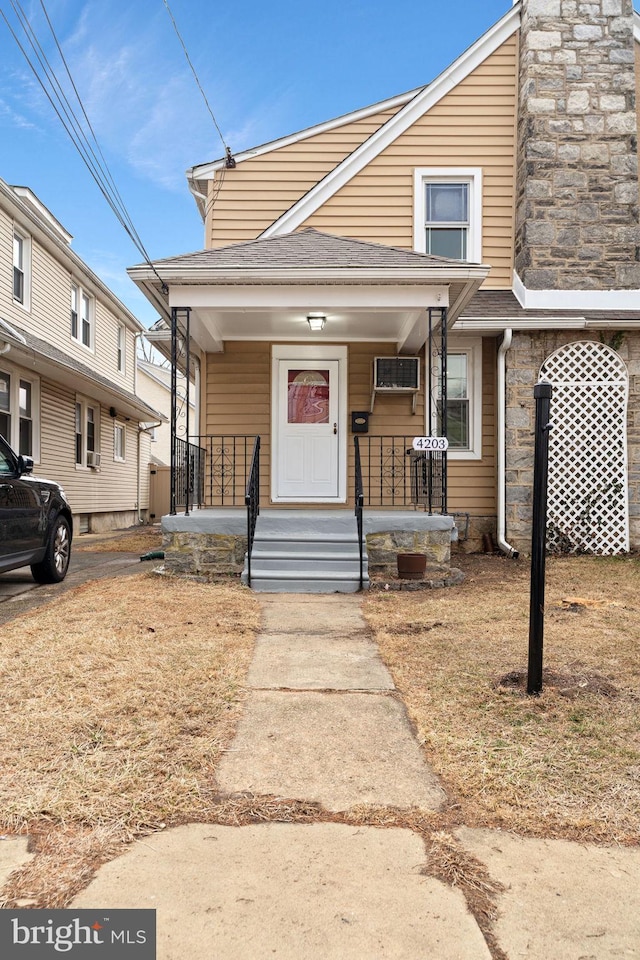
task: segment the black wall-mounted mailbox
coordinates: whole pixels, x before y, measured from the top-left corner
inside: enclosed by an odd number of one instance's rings
[[[368,433],[369,425],[369,411],[352,411],[351,416],[351,429],[352,433]]]

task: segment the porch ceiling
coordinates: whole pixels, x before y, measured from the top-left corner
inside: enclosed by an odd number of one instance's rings
[[[430,287],[403,288],[329,287],[297,288],[277,287],[245,288],[171,287],[169,297],[170,306],[191,307],[191,333],[194,340],[204,349],[211,352],[222,351],[225,340],[328,342],[376,341],[393,343],[399,352],[412,353],[424,344],[428,329],[428,307],[449,307],[450,290],[447,286],[438,285]],[[312,333],[306,319],[309,313],[325,314],[326,322],[323,332]]]

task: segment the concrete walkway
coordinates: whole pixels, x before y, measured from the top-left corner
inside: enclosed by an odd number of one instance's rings
[[[640,852],[636,849],[609,849],[519,838],[498,831],[462,829],[456,833],[463,850],[477,858],[504,888],[497,896],[498,916],[490,949],[461,892],[425,874],[427,856],[422,839],[410,830],[326,822],[309,824],[271,823],[241,827],[194,825],[169,830],[135,843],[126,854],[103,867],[73,905],[79,908],[156,907],[159,960],[257,960],[274,957],[284,960],[401,960],[601,960],[605,958],[640,957]],[[218,768],[218,787],[228,794],[243,792],[319,803],[336,817],[360,805],[438,811],[447,798],[414,738],[402,704],[366,630],[356,596],[261,595],[264,624],[249,677],[251,691],[236,736]]]

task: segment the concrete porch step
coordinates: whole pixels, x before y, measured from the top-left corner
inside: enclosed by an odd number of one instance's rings
[[[351,558],[340,555],[318,554],[306,556],[290,556],[284,553],[269,554],[254,551],[252,555],[252,571],[257,569],[308,572],[316,571],[321,572],[325,571],[331,574],[350,573],[359,577],[359,558],[357,554]],[[368,571],[368,559],[363,559],[363,570]]]
[[[271,529],[266,533],[262,528],[254,540],[251,564],[251,587],[255,590],[265,592],[289,592],[310,593],[357,592],[360,588],[360,563],[357,531],[347,532],[341,530],[319,533],[312,531],[299,532],[290,528],[282,531]],[[363,558],[363,587],[368,587],[368,560],[365,547]],[[246,556],[241,581],[248,583],[248,565]]]
[[[360,590],[359,576],[348,573],[333,573],[318,571],[288,571],[282,570],[265,571],[260,568],[256,569],[252,562],[252,570],[251,589],[260,592],[311,593],[354,593]],[[363,580],[363,589],[368,589],[369,579],[366,574]],[[246,569],[242,575],[242,579],[246,584]]]

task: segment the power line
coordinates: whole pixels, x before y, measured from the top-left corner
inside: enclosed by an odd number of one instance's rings
[[[189,55],[187,49],[167,0],[163,0],[164,4],[184,53],[185,57],[194,77],[195,81],[202,96],[217,132],[225,150],[226,162],[226,167],[231,168],[235,167],[236,163],[229,146],[225,142],[223,135],[217,122]]]
[[[0,9],[0,14],[32,72],[94,180],[118,220],[161,284],[164,292],[168,289],[151,260],[115,183],[98,142],[54,30],[43,0],[40,3],[52,35],[95,145],[95,150],[86,134],[81,121],[69,100],[19,0],[11,0],[11,5],[18,22],[40,66],[40,70],[30,57],[4,11]]]

